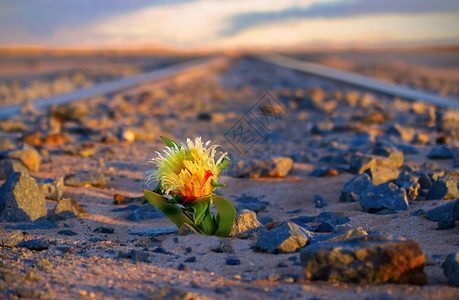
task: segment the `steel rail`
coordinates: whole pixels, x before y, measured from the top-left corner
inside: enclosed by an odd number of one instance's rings
[[[375,79],[353,73],[338,70],[328,67],[316,64],[295,59],[277,54],[261,54],[254,57],[260,60],[277,65],[278,66],[318,76],[358,87],[367,89],[389,95],[394,96],[413,101],[420,101],[448,108],[459,109],[459,100],[451,98],[438,96],[432,93],[413,89],[398,85],[386,83]]]
[[[45,98],[37,99],[32,102],[33,106],[37,109],[44,109],[51,105],[59,105],[103,95],[123,90],[149,82],[159,81],[171,78],[178,75],[194,72],[201,72],[224,66],[229,62],[229,57],[216,56],[214,57],[204,57],[181,63],[134,76],[103,83],[93,87],[82,89],[69,93],[57,95]],[[0,107],[0,119],[7,118],[19,114],[24,103]]]

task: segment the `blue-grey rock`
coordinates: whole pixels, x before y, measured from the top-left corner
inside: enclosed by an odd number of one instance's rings
[[[333,232],[334,227],[331,223],[325,222],[324,223],[320,223],[318,227],[316,228],[315,232],[319,232],[323,233],[326,232]]]
[[[149,203],[146,204],[141,206],[132,211],[127,217],[127,219],[134,222],[138,222],[144,220],[153,219],[157,219],[165,217],[165,215],[158,209]]]
[[[429,189],[426,199],[429,200],[452,199],[459,198],[459,192],[457,186],[457,181],[454,179],[445,177],[441,177],[434,181],[432,185]]]
[[[326,206],[328,206],[328,205],[323,198],[319,195],[314,195],[313,198],[315,206],[315,208],[322,208]]]
[[[360,203],[365,212],[372,213],[376,213],[384,209],[393,210],[391,211],[408,210],[408,202],[405,189],[399,187],[392,183],[385,183],[366,190],[360,197]]]
[[[425,215],[428,219],[435,221],[448,220],[459,220],[459,200],[454,200],[447,203],[432,209],[428,211]]]
[[[321,212],[315,220],[315,222],[322,223],[328,223],[332,225],[333,227],[337,225],[341,225],[349,222],[351,220],[347,217],[341,217],[337,214],[332,212]]]
[[[265,177],[286,177],[293,167],[293,160],[289,157],[274,157],[269,159],[259,160],[239,160],[234,166],[231,170],[231,176],[238,177],[248,177],[252,178]]]
[[[448,279],[449,284],[453,286],[458,286],[459,288],[459,252],[455,253],[453,253],[448,255],[445,260],[443,264],[442,263],[443,272]]]
[[[93,231],[95,232],[103,234],[113,234],[114,232],[114,228],[110,227],[102,226],[97,228]]]
[[[107,175],[101,172],[93,171],[82,171],[66,176],[64,180],[65,185],[77,187],[86,187],[91,186],[98,187],[102,187],[106,185],[110,179]]]
[[[24,247],[30,250],[39,251],[45,250],[49,248],[50,244],[50,241],[46,238],[42,238],[38,239],[34,239],[26,241],[24,241],[18,245]]]
[[[359,201],[360,195],[368,189],[374,187],[374,185],[369,175],[364,173],[358,175],[354,177],[344,185],[340,197],[340,202],[354,202]]]
[[[410,145],[398,144],[396,146],[398,150],[402,151],[405,154],[414,154],[412,155],[418,154],[420,153],[419,149],[415,146]]]
[[[456,227],[455,223],[457,221],[453,220],[440,220],[438,223],[438,228],[437,226],[436,230],[448,230]]]
[[[42,191],[38,187],[35,180],[29,175],[24,173],[16,172],[8,178],[8,179],[0,188],[0,222],[26,222],[33,221],[39,218],[47,215],[47,211],[45,201],[45,197]]]
[[[451,159],[453,158],[453,154],[452,152],[447,145],[443,144],[439,145],[437,145],[432,148],[427,157],[430,159]]]
[[[25,143],[17,148],[1,152],[0,154],[0,158],[6,158],[17,159],[21,161],[30,171],[38,171],[40,166],[41,160],[41,156],[36,149],[29,145]]]
[[[257,240],[255,247],[260,250],[269,253],[277,254],[278,253],[292,253],[309,243],[312,237],[313,237],[313,233],[293,223],[289,222],[284,222],[278,226],[268,231],[260,233]]]

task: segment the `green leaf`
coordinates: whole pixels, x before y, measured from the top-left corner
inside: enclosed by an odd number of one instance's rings
[[[164,141],[167,146],[173,148],[177,147],[179,149],[181,148],[179,144],[172,140],[166,137],[162,136],[159,137]]]
[[[229,159],[226,157],[225,157],[220,164],[217,165],[217,169],[218,171],[217,175],[221,173],[227,166],[229,163]]]
[[[198,226],[202,231],[204,234],[209,235],[213,235],[215,232],[217,228],[217,225],[214,218],[210,213],[210,201],[207,209],[206,210],[205,216],[203,220],[199,226]]]
[[[236,216],[236,211],[235,209],[229,200],[219,196],[214,195],[213,198],[213,202],[218,212],[217,217],[216,215],[217,229],[214,234],[221,237],[225,237],[228,236],[232,229]]]
[[[163,193],[161,182],[159,182],[157,187],[153,190],[153,192],[161,195],[164,195],[164,191]]]
[[[205,217],[207,212],[210,214],[210,201],[211,199],[209,195],[208,197],[204,197],[197,199],[194,201],[190,203],[185,205],[185,206],[187,210],[192,212],[193,214],[193,220],[196,225],[202,224],[201,223]]]
[[[187,223],[200,233],[203,233],[178,207],[173,204],[168,203],[166,198],[158,194],[147,190],[143,190],[146,199],[153,205],[160,210],[179,228],[183,223]]]

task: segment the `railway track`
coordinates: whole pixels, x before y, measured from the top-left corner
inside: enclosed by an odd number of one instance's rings
[[[441,97],[429,92],[417,90],[402,86],[387,83],[368,77],[327,67],[312,63],[291,58],[277,54],[262,54],[253,56],[255,59],[275,65],[284,68],[320,77],[324,79],[338,82],[365,89],[371,91],[401,98],[412,101],[420,101],[446,108],[459,109],[459,101],[448,97]],[[36,109],[44,109],[51,105],[59,105],[116,92],[144,84],[148,82],[159,82],[173,78],[177,76],[193,74],[198,76],[209,70],[228,66],[232,59],[227,56],[216,56],[212,57],[205,57],[155,70],[135,76],[131,77],[103,83],[93,87],[72,92],[34,100],[33,104]],[[0,119],[8,118],[21,112],[21,108],[24,104],[23,103],[0,107]]]

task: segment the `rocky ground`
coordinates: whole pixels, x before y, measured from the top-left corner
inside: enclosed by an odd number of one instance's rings
[[[115,95],[91,99],[0,121],[0,232],[2,243],[0,250],[0,296],[7,298],[101,298],[202,299],[245,298],[304,299],[458,299],[458,260],[459,241],[456,223],[459,216],[458,167],[459,112],[420,103],[413,103],[330,82],[246,58],[235,60],[228,68],[198,77],[181,77],[159,84],[144,85]],[[232,162],[219,181],[228,184],[218,192],[232,201],[239,213],[230,238],[200,236],[183,228],[179,230],[150,204],[140,206],[144,186],[145,162],[164,147],[158,135],[164,135],[179,141],[198,136],[222,145],[222,150],[229,153]]]

